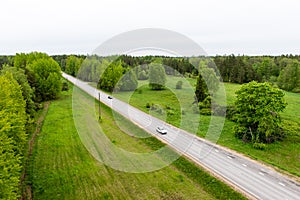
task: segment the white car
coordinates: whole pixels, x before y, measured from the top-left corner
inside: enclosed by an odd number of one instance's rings
[[[163,134],[161,135],[167,134],[167,130],[160,126],[156,128],[156,131],[161,134]]]

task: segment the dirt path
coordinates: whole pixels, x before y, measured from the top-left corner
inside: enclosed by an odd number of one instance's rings
[[[25,164],[22,176],[21,177],[20,184],[22,188],[23,185],[23,190],[22,195],[20,199],[23,200],[32,200],[32,189],[30,184],[27,184],[26,186],[25,182],[27,174],[27,169],[30,159],[32,152],[34,146],[35,140],[37,136],[40,132],[42,127],[43,122],[48,111],[50,103],[52,102],[48,101],[44,103],[43,111],[36,123],[36,127],[35,131],[32,135],[31,138],[28,143],[28,153],[26,158],[25,159],[26,164]]]

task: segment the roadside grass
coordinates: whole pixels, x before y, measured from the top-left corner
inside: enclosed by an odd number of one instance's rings
[[[83,145],[76,130],[73,119],[72,108],[72,88],[67,92],[63,92],[61,98],[51,103],[41,131],[35,144],[31,161],[29,174],[30,178],[28,184],[32,185],[34,199],[146,199],[246,199],[223,183],[209,175],[200,168],[189,162],[185,159],[181,158],[169,166],[153,172],[143,173],[128,173],[115,170],[95,160],[89,153]],[[129,151],[140,152],[147,152],[154,149],[160,148],[163,144],[153,137],[141,139],[136,138],[126,134],[116,127],[111,109],[102,104],[102,120],[101,125],[106,134],[114,144]],[[133,132],[141,132],[141,129],[125,121],[123,121],[127,128]]]
[[[201,115],[199,119],[199,114],[195,114],[192,108],[193,96],[187,93],[188,89],[186,89],[187,85],[183,83],[183,89],[179,90],[175,89],[176,82],[183,79],[179,77],[173,77],[167,76],[167,89],[159,91],[152,91],[148,86],[146,81],[139,81],[139,89],[133,92],[121,92],[113,94],[116,98],[128,102],[132,105],[145,112],[160,118],[163,119],[175,126],[180,127],[192,133],[197,132],[198,136],[210,139],[210,137],[207,133],[208,128],[211,121],[211,117]],[[300,121],[300,94],[286,92],[285,98],[288,104],[285,110],[281,114],[283,121],[283,125],[286,132],[286,137],[283,141],[279,141],[272,144],[269,144],[265,150],[254,149],[251,144],[245,143],[235,137],[232,129],[235,123],[226,119],[221,135],[213,130],[210,135],[220,136],[217,143],[230,148],[246,155],[254,159],[259,160],[277,167],[299,177],[300,175]],[[227,105],[233,105],[235,98],[235,92],[242,86],[238,84],[224,83],[226,93]],[[166,110],[167,115],[168,113],[167,105],[173,110],[172,116],[161,115],[146,108],[146,103],[152,103],[161,105]],[[193,79],[188,79],[189,83],[193,86],[196,81]],[[185,118],[187,123],[181,123],[181,118]],[[181,99],[180,104],[176,98],[176,95]],[[181,109],[185,110],[182,116],[181,114]]]

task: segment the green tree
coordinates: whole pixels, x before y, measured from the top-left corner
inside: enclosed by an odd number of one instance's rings
[[[124,69],[123,68],[122,63],[123,65],[122,61],[118,61],[116,62],[112,62],[105,70],[100,76],[100,79],[98,83],[97,87],[104,90],[112,92],[115,89],[115,90],[119,90],[119,88],[115,88],[118,81],[122,77]]]
[[[93,56],[85,59],[82,63],[77,75],[78,78],[84,81],[98,82],[100,77],[100,75],[103,71],[108,65],[109,64],[104,58],[101,63],[99,59],[95,56]]]
[[[137,88],[138,84],[138,82],[135,74],[133,70],[130,70],[126,72],[119,81],[118,83],[118,87],[120,90],[121,91],[133,91]]]
[[[164,67],[161,64],[157,63],[151,63],[149,66],[149,85],[152,90],[162,90],[164,88],[166,81],[166,75]]]
[[[21,87],[18,83],[13,77],[11,73],[7,72],[5,74],[0,76],[0,89],[1,87],[0,94],[1,98],[0,99],[0,113],[1,119],[5,121],[7,117],[6,125],[3,121],[0,127],[9,127],[5,133],[9,137],[13,139],[13,144],[16,148],[17,151],[20,155],[22,152],[23,146],[26,140],[25,126],[26,122],[26,112],[25,110],[26,104],[22,95]]]
[[[147,80],[148,79],[148,75],[147,74],[145,71],[146,70],[141,70],[138,74],[138,79],[141,80]]]
[[[275,64],[274,59],[267,57],[265,57],[260,63],[256,63],[254,66],[254,68],[256,71],[258,75],[262,81],[270,81],[271,77],[274,76],[278,76],[280,71],[280,67]]]
[[[65,72],[69,74],[69,75],[76,76],[77,76],[78,72],[78,71],[80,68],[83,61],[83,59],[81,58],[79,58],[73,55],[72,55],[68,57],[66,61]]]
[[[35,111],[34,96],[34,92],[30,86],[28,82],[27,77],[25,74],[25,70],[20,68],[12,67],[6,65],[0,72],[0,75],[5,73],[8,72],[12,73],[14,79],[17,80],[18,84],[20,85],[22,90],[22,94],[26,103],[26,112],[32,116],[34,116],[33,115]]]
[[[208,91],[206,83],[201,74],[200,73],[197,79],[195,93],[195,98],[196,96],[195,102],[201,102],[205,100],[203,99],[207,99],[205,98],[209,96]]]
[[[25,105],[26,105],[22,95],[21,87],[16,80],[15,80],[10,72],[6,72],[6,73],[0,76],[0,97],[1,95],[0,102],[0,199],[17,199],[19,196],[19,184],[21,168],[21,164],[20,160],[24,150],[24,146],[27,140],[27,135],[25,131],[26,118]]]
[[[295,60],[291,61],[293,62],[288,63],[284,69],[282,69],[278,78],[278,83],[279,87],[287,91],[300,92],[300,65],[299,61]]]
[[[19,183],[21,167],[20,156],[15,154],[13,142],[11,138],[8,138],[6,134],[3,134],[3,132],[7,131],[7,127],[2,127],[0,130],[0,185],[0,199],[14,200],[19,198]],[[3,120],[1,117],[0,121],[0,125],[1,124]]]
[[[182,89],[183,82],[180,80],[178,81],[177,81],[176,85],[176,89]]]
[[[235,103],[236,109],[236,119],[238,124],[235,128],[235,133],[238,138],[241,138],[245,141],[250,141],[256,144],[262,143],[269,143],[274,141],[282,137],[283,132],[280,126],[280,121],[281,123],[279,112],[283,111],[286,106],[284,98],[284,94],[281,89],[274,88],[268,83],[258,83],[254,81],[249,83],[242,86],[241,89],[236,92],[237,96]]]
[[[35,79],[35,83],[31,86],[35,87],[36,95],[38,101],[42,101],[54,99],[58,97],[62,88],[61,71],[60,67],[56,61],[54,61],[51,57],[47,58],[39,59],[35,61],[27,67]]]
[[[38,59],[45,58],[49,58],[49,56],[47,54],[39,52],[32,52],[28,54],[22,53],[18,54],[18,52],[14,58],[14,67],[19,68],[25,69],[25,67],[33,62]]]

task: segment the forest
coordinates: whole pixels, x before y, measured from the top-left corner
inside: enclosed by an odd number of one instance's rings
[[[199,69],[203,66],[207,66],[209,68],[215,69],[217,75],[221,77],[223,82],[236,83],[241,84],[253,81],[262,82],[268,82],[275,86],[287,91],[298,93],[300,92],[300,55],[262,56],[253,56],[239,55],[237,56],[233,55],[213,56],[205,57],[201,56],[197,57],[175,57],[153,56],[136,57],[127,55],[113,56],[104,58],[93,55],[89,56],[77,55],[67,56],[69,55],[62,55],[52,56],[60,65],[63,71],[76,76],[77,74],[82,75],[81,79],[88,81],[95,81],[99,80],[99,76],[104,68],[113,61],[114,64],[119,64],[124,69],[123,73],[130,68],[136,68],[136,76],[139,80],[148,79],[149,67],[147,65],[155,61],[159,62],[165,66],[165,71],[167,75],[177,75],[181,74],[187,77],[197,77],[199,73]],[[1,58],[2,62],[10,59],[6,58]],[[84,77],[87,73],[90,77]]]

